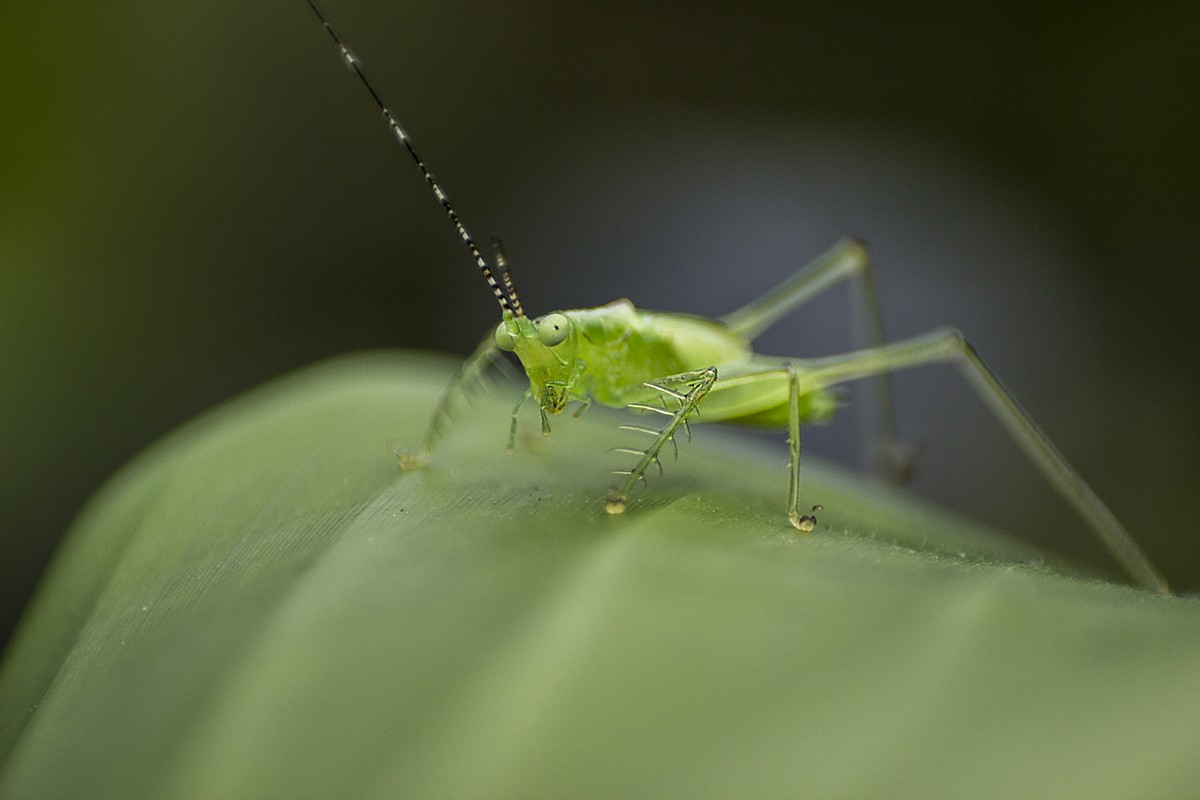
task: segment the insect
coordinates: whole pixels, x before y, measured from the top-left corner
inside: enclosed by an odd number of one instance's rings
[[[617,449],[634,462],[606,497],[604,507],[611,514],[623,513],[632,491],[652,467],[662,470],[661,455],[669,445],[676,453],[680,430],[690,437],[689,423],[704,420],[787,429],[791,464],[786,518],[798,531],[813,531],[816,519],[800,511],[800,426],[830,417],[838,406],[831,386],[868,377],[877,380],[882,459],[896,473],[907,467],[893,438],[887,376],[890,371],[943,362],[953,363],[1043,475],[1087,523],[1133,579],[1150,590],[1169,594],[1166,582],[1119,521],[1057,449],[957,329],[944,328],[893,343],[883,343],[868,251],[859,240],[844,239],[761,298],[717,319],[639,309],[624,298],[595,308],[562,310],[531,319],[522,308],[500,240],[492,239],[493,259],[489,263],[414,148],[410,138],[367,77],[362,66],[312,0],[307,1],[345,61],[371,95],[393,136],[408,152],[474,260],[501,309],[501,320],[463,365],[438,402],[419,451],[397,453],[403,469],[426,465],[446,423],[451,398],[478,380],[500,352],[516,354],[530,382],[513,410],[508,442],[510,452],[515,442],[519,410],[530,401],[538,408],[543,435],[550,434],[550,419],[576,403],[576,417],[593,402],[638,411],[657,425],[627,424],[619,427],[642,438],[643,446]],[[835,282],[855,279],[860,287],[866,348],[821,358],[783,358],[756,353],[750,344],[761,332]]]

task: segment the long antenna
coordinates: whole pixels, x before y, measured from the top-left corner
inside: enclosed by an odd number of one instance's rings
[[[409,135],[396,119],[368,78],[360,61],[341,40],[313,0],[307,0],[308,4],[330,36],[348,67],[353,71],[370,94],[395,138],[405,147],[421,172],[437,200],[447,215],[494,294],[503,311],[510,311],[517,317],[523,317],[524,313],[506,268],[501,266],[505,277],[503,287],[497,280],[491,268],[483,257],[473,238],[462,223],[450,204],[447,196],[428,169],[412,145]]]
[[[516,317],[523,317],[524,313],[515,290],[503,245],[499,237],[494,234],[491,238],[491,244],[493,251],[493,259],[497,270],[500,274],[504,289],[508,296]]]

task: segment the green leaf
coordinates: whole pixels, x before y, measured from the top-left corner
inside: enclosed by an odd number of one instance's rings
[[[813,535],[798,535],[784,522],[785,453],[703,426],[620,517],[602,512],[609,469],[623,465],[615,414],[594,408],[580,420],[558,419],[549,439],[527,418],[514,456],[503,453],[511,393],[488,394],[462,413],[427,470],[401,474],[386,442],[414,445],[452,365],[430,356],[376,354],[333,361],[277,382],[195,421],[147,451],[99,492],[77,522],[7,654],[0,677],[0,798],[440,797],[696,797],[863,796],[1180,797],[1200,787],[1200,609],[1195,602],[1069,576],[1028,560],[1029,550],[857,477],[805,465],[805,496],[825,506]]]

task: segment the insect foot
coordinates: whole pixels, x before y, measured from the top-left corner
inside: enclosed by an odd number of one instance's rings
[[[794,527],[801,532],[808,533],[813,531],[817,521],[815,516],[811,515],[797,515],[794,513],[789,513],[789,520]],[[813,505],[810,511],[815,512],[824,508],[821,504]]]
[[[425,467],[429,462],[429,458],[430,454],[426,451],[413,453],[397,449],[394,450],[397,460],[402,471],[409,471],[419,469]]]
[[[609,492],[605,502],[605,510],[608,514],[613,515],[624,513],[626,506],[626,498],[620,495],[618,491],[614,489]]]

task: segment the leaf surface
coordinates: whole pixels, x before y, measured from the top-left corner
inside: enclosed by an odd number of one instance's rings
[[[278,381],[198,419],[146,451],[99,492],[77,521],[4,660],[0,686],[0,797],[694,797],[865,796],[1179,797],[1200,787],[1200,614],[1196,603],[1064,574],[1034,562],[1031,550],[860,478],[805,464],[805,496],[825,506],[813,535],[798,535],[785,523],[786,448],[773,449],[706,426],[615,518],[602,512],[608,470],[626,465],[619,415],[594,408],[576,422],[564,416],[547,439],[527,417],[514,456],[503,453],[512,393],[487,394],[463,410],[428,469],[401,474],[386,442],[414,445],[453,365],[426,355],[367,354],[326,363]]]

